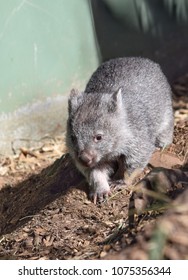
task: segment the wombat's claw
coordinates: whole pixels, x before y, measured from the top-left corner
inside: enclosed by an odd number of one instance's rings
[[[90,193],[89,198],[94,204],[97,204],[97,193]]]
[[[94,194],[93,197],[93,202],[96,206],[97,202],[97,194]]]

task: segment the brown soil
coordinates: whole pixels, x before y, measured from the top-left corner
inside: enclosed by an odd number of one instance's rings
[[[66,151],[64,135],[60,137],[43,139],[43,145],[29,150],[21,147],[19,153],[13,156],[0,158],[0,259],[144,259],[188,259],[188,155],[188,74],[174,83],[174,105],[176,121],[173,144],[165,151],[156,151],[150,162],[150,164],[137,180],[137,184],[126,188],[114,189],[111,197],[105,202],[96,205],[89,201],[87,195],[87,185],[82,177],[73,166]]]

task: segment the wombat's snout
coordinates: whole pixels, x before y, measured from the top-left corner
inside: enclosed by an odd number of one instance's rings
[[[96,157],[94,153],[93,152],[82,150],[84,151],[82,151],[78,154],[78,158],[81,163],[85,166],[90,167],[94,166],[96,159]]]

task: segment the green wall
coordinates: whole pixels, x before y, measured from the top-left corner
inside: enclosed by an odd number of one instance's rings
[[[31,0],[27,1],[21,0],[9,0],[5,1],[0,1],[0,65],[1,69],[0,90],[0,110],[4,112],[10,112],[29,101],[53,94],[61,94],[68,90],[71,84],[82,82],[97,63],[97,56],[93,33],[88,1],[82,0]]]

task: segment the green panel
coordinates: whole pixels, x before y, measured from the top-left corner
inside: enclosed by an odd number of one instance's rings
[[[37,100],[49,96],[63,94],[69,90],[71,86],[76,85],[81,88],[94,68],[95,68],[98,62],[97,53],[93,34],[93,30],[88,0],[56,0],[52,1],[48,0],[8,0],[6,1],[0,1],[0,65],[1,69],[0,90],[0,108],[1,112],[10,112],[30,101]]]

